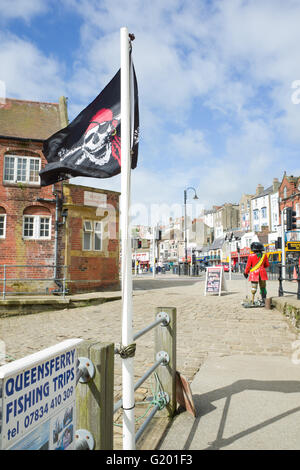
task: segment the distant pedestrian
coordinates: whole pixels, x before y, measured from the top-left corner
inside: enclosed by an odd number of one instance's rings
[[[263,253],[264,247],[262,243],[258,242],[253,242],[249,248],[253,252],[249,255],[246,267],[244,273],[245,278],[247,279],[249,274],[249,280],[251,283],[252,303],[254,303],[254,299],[259,283],[262,302],[263,306],[267,295],[266,282],[268,279],[266,268],[269,267],[269,263],[267,255]]]

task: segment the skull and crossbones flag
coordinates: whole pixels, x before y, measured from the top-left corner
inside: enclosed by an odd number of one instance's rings
[[[43,153],[48,163],[40,172],[41,186],[46,186],[72,177],[81,176],[100,178],[107,178],[119,174],[121,170],[121,129],[120,116],[121,111],[120,100],[120,69],[113,78],[103,90],[68,126],[54,134],[45,141],[43,147]],[[132,111],[131,169],[134,169],[137,165],[139,134],[139,111],[137,82],[133,64],[132,66],[133,94]]]

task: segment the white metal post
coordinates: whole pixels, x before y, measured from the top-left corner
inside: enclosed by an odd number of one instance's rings
[[[130,124],[130,75],[129,42],[128,29],[123,26],[120,30],[121,70],[121,224],[122,246],[122,342],[123,346],[127,346],[133,343],[132,308],[132,259],[131,236],[129,228],[130,198],[130,179],[131,167],[130,142],[131,131]],[[134,407],[133,356],[122,360],[123,396],[123,450],[131,450],[135,449],[135,430]]]

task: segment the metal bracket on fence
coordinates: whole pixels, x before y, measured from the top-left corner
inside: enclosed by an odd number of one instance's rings
[[[165,366],[169,364],[170,359],[168,353],[164,351],[161,351],[156,354],[156,359],[157,361],[162,360],[161,365]]]
[[[92,362],[89,358],[85,357],[79,357],[78,360],[77,365],[77,369],[76,386],[79,380],[80,383],[86,383],[90,381],[94,376],[95,372],[95,368]]]
[[[83,429],[78,429],[80,430],[76,430],[75,437],[75,449],[78,450],[93,450],[94,448],[94,439],[91,433],[87,430]]]
[[[156,318],[161,321],[161,326],[168,326],[170,322],[170,318],[167,312],[162,311],[157,314]]]

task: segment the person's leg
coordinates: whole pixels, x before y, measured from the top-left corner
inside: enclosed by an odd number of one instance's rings
[[[261,280],[259,280],[260,287],[260,291],[262,299],[263,304],[265,304],[265,302],[267,294],[266,286],[266,282],[267,281],[259,279]]]

